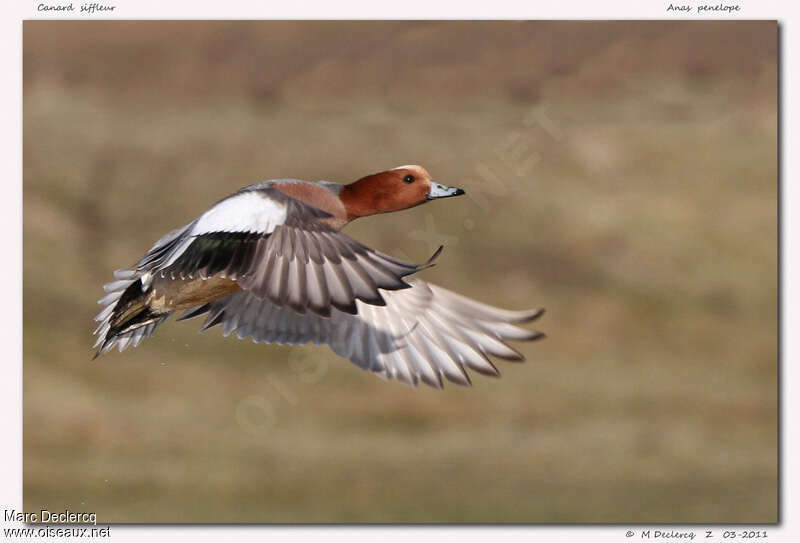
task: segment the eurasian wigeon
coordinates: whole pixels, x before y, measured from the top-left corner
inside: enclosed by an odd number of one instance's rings
[[[185,310],[178,320],[207,315],[201,331],[219,324],[225,336],[236,330],[239,339],[252,336],[254,342],[286,344],[326,344],[339,355],[386,379],[396,378],[412,386],[420,381],[440,389],[444,378],[464,386],[471,383],[465,367],[490,376],[500,375],[488,355],[519,362],[525,358],[505,342],[509,340],[529,341],[545,335],[513,325],[537,319],[544,310],[510,311],[488,306],[419,279],[406,282],[404,278],[431,265],[441,248],[423,265],[405,263],[360,244],[338,230],[358,217],[407,209],[432,200],[464,194],[464,190],[435,183],[424,167],[409,165],[370,175],[346,185],[326,181],[310,182],[292,179],[270,180],[247,186],[213,205],[198,218],[160,238],[132,269],[114,271],[115,281],[103,286],[108,294],[97,303],[106,306],[97,317],[97,357],[117,345],[120,351],[147,338],[175,310]]]

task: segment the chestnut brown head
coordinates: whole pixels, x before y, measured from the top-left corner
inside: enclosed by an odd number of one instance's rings
[[[367,176],[343,187],[340,197],[347,210],[349,219],[375,214],[402,210],[417,206],[430,200],[460,195],[466,192],[462,189],[443,185],[434,181],[425,169],[417,165],[407,165]]]

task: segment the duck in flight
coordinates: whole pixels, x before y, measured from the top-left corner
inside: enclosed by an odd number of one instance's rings
[[[291,179],[276,179],[247,186],[218,202],[193,221],[164,235],[131,269],[114,271],[115,281],[104,285],[107,295],[97,302],[105,308],[96,316],[96,357],[116,347],[121,351],[146,339],[173,311],[184,310],[178,320],[206,315],[201,331],[220,324],[225,337],[234,332],[241,339],[251,336],[254,342],[300,345],[309,342],[328,345],[335,353],[387,380],[394,378],[413,386],[421,382],[442,389],[444,379],[464,386],[471,383],[466,367],[488,376],[500,376],[489,356],[512,361],[525,360],[507,341],[529,341],[542,338],[545,334],[516,326],[542,316],[543,309],[512,311],[489,306],[416,278],[406,278],[433,264],[442,247],[422,266],[403,262],[363,245],[339,231],[355,218],[411,208],[429,201],[464,194],[464,190],[435,183],[424,167],[409,165],[370,175],[346,185],[325,181],[313,182]]]

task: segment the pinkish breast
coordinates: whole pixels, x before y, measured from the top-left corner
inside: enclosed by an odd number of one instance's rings
[[[290,181],[288,182],[275,182],[272,186],[286,195],[321,210],[331,214],[331,218],[321,220],[337,230],[341,228],[348,222],[347,213],[344,206],[337,195],[331,190],[322,185],[314,183],[302,181]]]

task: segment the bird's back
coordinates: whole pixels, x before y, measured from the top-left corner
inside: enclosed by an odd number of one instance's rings
[[[342,185],[331,182],[313,182],[291,179],[280,179],[267,182],[260,186],[267,186],[275,189],[290,197],[330,214],[331,218],[320,220],[337,229],[341,228],[348,222],[346,209],[337,195]]]

